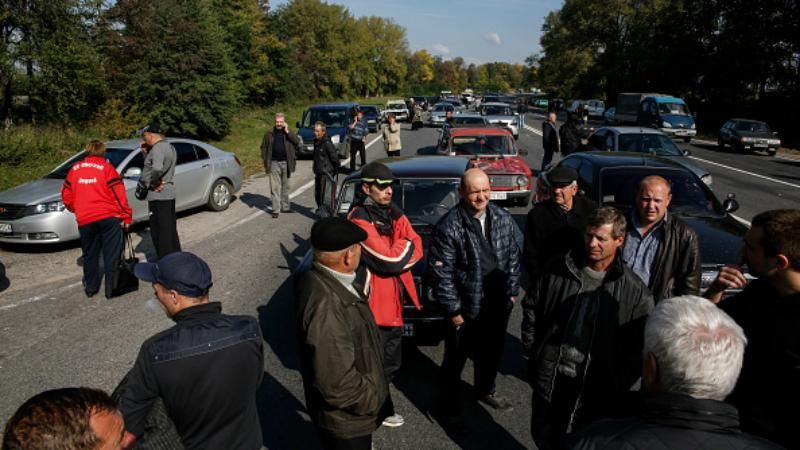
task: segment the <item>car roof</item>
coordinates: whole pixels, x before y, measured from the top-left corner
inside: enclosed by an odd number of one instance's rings
[[[733,119],[729,119],[729,121],[742,121],[760,123],[767,123],[764,121],[755,119],[739,118],[731,118]]]
[[[678,98],[670,96],[652,96],[653,99],[658,103],[678,103],[683,104],[685,103],[683,99]]]
[[[394,177],[399,178],[461,178],[469,165],[469,160],[462,158],[456,158],[449,156],[432,155],[430,156],[417,156],[394,158],[387,158],[377,161],[384,164],[391,170]],[[347,176],[346,181],[361,178],[361,169]]]
[[[506,128],[496,127],[470,127],[468,128],[454,128],[449,131],[450,137],[461,136],[492,135],[504,135],[511,136],[511,133]]]
[[[510,107],[511,105],[507,103],[503,102],[485,102],[481,105],[484,106],[506,106]]]
[[[309,109],[331,109],[335,108],[359,106],[359,104],[355,102],[329,102],[327,103],[320,103],[312,105]]]
[[[659,130],[653,128],[630,126],[605,126],[597,129],[595,132],[602,130],[610,130],[618,134],[649,134],[664,135],[664,133]]]
[[[582,159],[591,162],[593,166],[600,168],[613,167],[639,167],[643,166],[681,169],[691,173],[691,170],[679,163],[671,159],[653,155],[634,152],[619,152],[591,151],[585,152],[574,153],[565,158],[576,159]]]
[[[141,139],[121,139],[105,142],[106,148],[138,149],[142,143]],[[175,141],[188,142],[186,143],[198,144],[204,146],[210,146],[212,145],[203,142],[187,138],[173,137],[167,137],[166,140],[170,142]]]

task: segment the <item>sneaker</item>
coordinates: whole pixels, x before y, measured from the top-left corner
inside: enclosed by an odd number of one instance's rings
[[[404,419],[401,415],[397,414],[392,415],[387,417],[383,420],[382,425],[388,427],[398,427],[404,425]]]
[[[486,395],[478,400],[484,403],[496,410],[503,411],[509,411],[513,410],[513,406],[511,402],[505,398],[496,394],[497,393],[492,393]]]
[[[283,209],[282,208],[281,213],[292,213],[295,212],[291,209]]]
[[[272,211],[271,216],[273,219],[277,219],[279,217],[279,213],[275,212],[273,212]]]

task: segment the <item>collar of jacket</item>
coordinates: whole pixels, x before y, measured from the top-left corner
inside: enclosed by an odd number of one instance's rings
[[[729,404],[711,399],[697,399],[689,396],[664,392],[658,393],[644,393],[640,399],[639,408],[640,416],[650,421],[676,427],[710,431],[724,431],[730,433],[741,433],[738,409]]]
[[[314,144],[316,145],[323,144],[326,142],[324,141],[330,141],[330,137],[326,134],[325,134],[320,138],[318,140],[315,136],[314,140]]]
[[[207,303],[203,303],[181,310],[172,317],[173,321],[177,322],[181,322],[189,320],[203,320],[215,317],[221,314],[222,307],[220,302],[209,302]]]
[[[461,218],[465,223],[470,223],[469,220],[478,220],[466,207],[463,200],[457,206],[459,214]],[[494,222],[498,211],[494,208],[500,208],[497,206],[490,202],[487,206],[485,214],[486,214],[487,225]]]
[[[563,267],[568,275],[578,281],[581,281],[580,269],[587,264],[586,257],[581,257],[579,258],[570,251],[565,255]],[[623,276],[624,272],[624,264],[621,252],[618,248],[614,260],[607,270],[607,274],[603,281],[603,284],[614,281]]]
[[[312,266],[311,271],[324,281],[331,286],[337,297],[346,305],[352,305],[361,302],[366,302],[366,299],[360,293],[358,296],[349,291],[342,283],[324,270],[315,266]],[[355,284],[353,285],[357,292],[363,292],[362,287]]]

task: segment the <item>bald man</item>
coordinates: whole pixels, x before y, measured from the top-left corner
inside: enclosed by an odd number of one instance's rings
[[[447,423],[453,425],[460,424],[461,397],[460,393],[461,375],[468,355],[473,355],[475,374],[475,392],[477,399],[497,410],[508,411],[513,409],[511,402],[495,393],[495,380],[504,345],[509,315],[519,292],[521,233],[509,212],[489,201],[491,187],[487,174],[479,169],[471,169],[465,172],[460,185],[461,202],[442,217],[436,226],[431,239],[426,277],[427,285],[432,287],[431,300],[440,306],[448,318],[444,358],[441,370],[441,411]]]
[[[701,262],[697,234],[678,217],[667,213],[672,198],[670,182],[662,176],[647,176],[641,181],[635,198],[634,207],[628,227],[623,253],[623,260],[644,282],[652,292],[656,303],[663,299],[683,295],[699,295],[701,276]]]

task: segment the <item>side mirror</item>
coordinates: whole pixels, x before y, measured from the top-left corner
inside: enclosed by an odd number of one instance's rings
[[[515,116],[519,116],[519,113],[517,112],[514,113]]]
[[[686,149],[683,149],[682,152],[683,155],[686,156],[690,156],[691,154],[690,150]]]
[[[142,169],[138,167],[131,167],[126,170],[124,174],[124,178],[131,179],[138,179],[141,175]]]
[[[734,212],[738,210],[740,206],[733,193],[729,193],[727,197],[723,204],[723,208],[726,212],[730,213]]]
[[[299,129],[300,127],[300,121],[297,121],[295,125],[296,125],[296,129]]]

